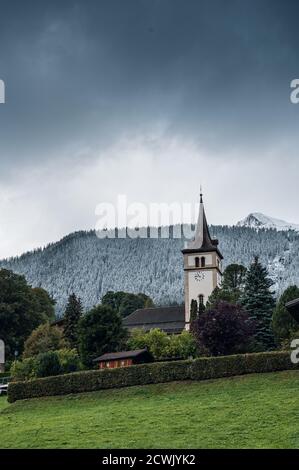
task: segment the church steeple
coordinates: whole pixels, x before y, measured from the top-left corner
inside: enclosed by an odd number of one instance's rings
[[[211,237],[207,221],[204,207],[202,189],[200,192],[200,203],[199,212],[194,239],[187,244],[187,247],[182,250],[184,258],[185,298],[185,315],[186,329],[189,329],[190,324],[191,302],[194,310],[194,303],[198,306],[206,303],[213,290],[221,285],[222,271],[222,265],[221,261],[223,257],[218,247],[218,240]]]
[[[187,244],[187,248],[186,248],[181,252],[207,252],[216,251],[222,260],[222,255],[217,247],[218,245],[218,240],[211,238],[207,221],[204,207],[202,190],[201,188],[200,197],[200,205],[198,218],[196,228],[194,239]]]

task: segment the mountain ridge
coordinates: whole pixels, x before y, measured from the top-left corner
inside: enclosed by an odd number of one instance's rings
[[[279,219],[268,216],[262,213],[256,212],[252,212],[246,217],[237,223],[237,226],[242,227],[248,227],[258,229],[262,228],[269,229],[275,229],[278,231],[286,231],[290,230],[299,231],[299,224],[292,223]]]
[[[19,274],[23,274],[31,285],[44,287],[57,302],[57,315],[62,314],[69,295],[74,292],[81,297],[84,307],[87,309],[100,302],[103,295],[109,290],[122,290],[135,293],[142,292],[151,296],[157,305],[178,304],[183,303],[183,258],[181,252],[184,242],[183,238],[131,239],[126,238],[112,239],[99,239],[94,230],[74,232],[64,237],[59,241],[20,256],[0,261],[0,267],[10,269]],[[299,284],[299,233],[294,231],[279,231],[272,229],[246,227],[242,226],[210,226],[211,235],[219,239],[219,247],[224,256],[224,266],[234,262],[248,266],[255,255],[259,255],[262,262],[268,269],[275,284],[274,288],[278,294],[290,284]]]

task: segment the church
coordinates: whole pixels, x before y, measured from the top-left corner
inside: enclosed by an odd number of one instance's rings
[[[124,326],[130,330],[137,328],[142,328],[147,331],[154,328],[158,328],[169,334],[177,334],[190,328],[191,303],[199,308],[200,304],[205,305],[210,295],[217,286],[220,287],[222,279],[222,263],[223,257],[218,247],[218,240],[211,237],[206,218],[202,194],[200,194],[200,202],[199,213],[194,238],[191,242],[187,242],[182,252],[183,258],[185,301],[184,306],[176,306],[138,309],[123,320]]]

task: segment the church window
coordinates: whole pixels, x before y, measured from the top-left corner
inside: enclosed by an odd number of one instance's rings
[[[201,257],[201,267],[205,267],[205,257]]]
[[[199,267],[199,257],[195,257],[195,266],[198,267]]]
[[[198,296],[199,300],[199,305],[203,305],[204,303],[204,295],[201,294]]]

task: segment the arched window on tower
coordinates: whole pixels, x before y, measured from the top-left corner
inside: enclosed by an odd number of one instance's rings
[[[200,294],[198,297],[199,301],[199,305],[202,306],[203,306],[204,302],[204,295]]]
[[[201,257],[201,267],[205,267],[205,257]]]
[[[195,267],[199,267],[199,257],[195,257]]]

